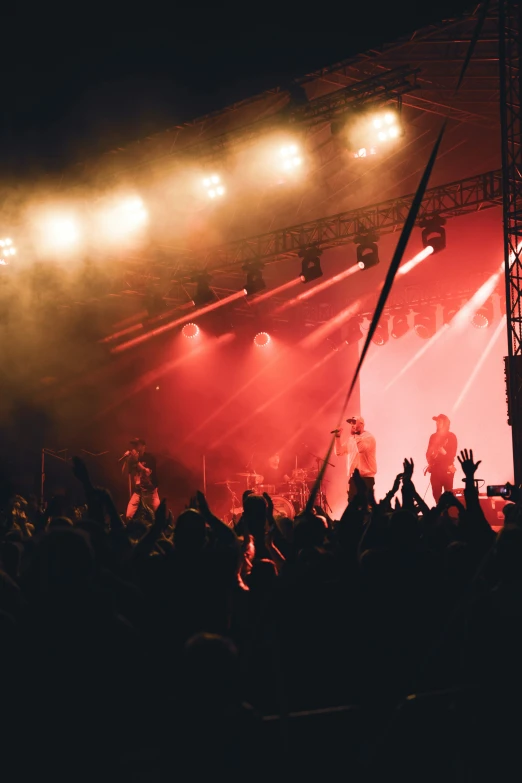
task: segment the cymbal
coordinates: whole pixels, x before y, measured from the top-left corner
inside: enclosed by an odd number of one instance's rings
[[[229,480],[224,480],[226,481],[216,482],[215,481],[215,485],[223,485],[234,484],[238,484],[241,482],[237,481]]]
[[[259,477],[260,475],[261,474],[253,473],[241,472],[235,474],[244,477]]]

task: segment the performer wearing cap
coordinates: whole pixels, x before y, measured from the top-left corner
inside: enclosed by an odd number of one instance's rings
[[[376,457],[376,442],[374,436],[365,429],[365,423],[362,416],[347,418],[347,423],[351,425],[350,435],[345,442],[341,442],[342,428],[335,430],[335,452],[337,456],[347,456],[348,499],[349,503],[356,495],[357,490],[353,477],[353,471],[357,468],[368,489],[373,489],[375,482],[375,475],[377,470]]]
[[[437,503],[443,491],[451,491],[453,487],[454,474],[456,469],[453,463],[457,452],[457,439],[454,433],[450,432],[450,420],[446,415],[440,414],[432,418],[436,423],[436,431],[430,437],[426,454],[428,464],[424,472],[430,472],[430,478],[432,491],[435,502]]]
[[[156,469],[156,460],[155,456],[146,451],[146,441],[142,438],[135,438],[130,441],[130,449],[123,465],[123,471],[127,471],[130,477],[131,495],[126,514],[126,520],[130,521],[134,516],[141,502],[155,511],[160,504]]]

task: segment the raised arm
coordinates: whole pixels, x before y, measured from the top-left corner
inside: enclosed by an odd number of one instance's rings
[[[341,443],[342,428],[338,428],[335,432],[335,453],[337,457],[342,456],[348,454],[347,443]]]

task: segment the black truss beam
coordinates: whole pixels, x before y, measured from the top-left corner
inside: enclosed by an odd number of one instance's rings
[[[268,263],[297,255],[304,246],[313,245],[318,248],[325,249],[349,243],[360,233],[372,228],[380,234],[395,232],[403,226],[411,206],[414,193],[374,205],[344,212],[304,223],[209,248],[202,254],[174,258],[167,263],[174,276],[180,279],[202,269],[212,272],[223,272],[253,261]],[[419,222],[427,216],[435,214],[450,218],[502,205],[502,183],[500,170],[494,170],[426,190],[419,216]]]
[[[415,89],[418,70],[405,66],[382,72],[377,75],[327,94],[297,106],[288,105],[282,110],[264,119],[185,147],[179,150],[179,154],[205,156],[221,152],[234,144],[246,144],[254,141],[269,130],[281,127],[305,126],[309,128],[342,117],[347,111],[361,108],[366,104],[386,102],[395,99]]]
[[[520,68],[522,57],[522,4],[514,0],[500,0],[499,10],[500,107],[502,146],[504,248],[508,353],[506,360],[506,372],[508,407],[508,418],[512,431],[515,484],[522,484],[522,249],[522,92]]]

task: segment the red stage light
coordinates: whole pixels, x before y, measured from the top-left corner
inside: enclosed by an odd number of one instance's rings
[[[254,338],[254,344],[258,347],[266,347],[269,343],[271,339],[269,334],[265,332],[259,332]]]
[[[190,339],[197,337],[200,331],[198,326],[194,323],[188,323],[183,326],[182,333],[185,338]]]

